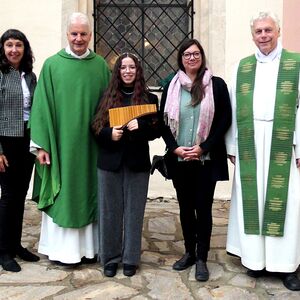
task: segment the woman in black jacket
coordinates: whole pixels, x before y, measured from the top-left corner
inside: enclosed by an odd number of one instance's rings
[[[22,227],[25,199],[29,185],[35,157],[29,151],[29,147],[30,137],[27,125],[31,109],[33,94],[36,84],[36,75],[32,72],[33,64],[33,56],[30,45],[25,35],[17,29],[9,29],[0,37],[0,182],[1,188],[0,211],[0,263],[5,271],[18,272],[22,269],[14,258],[17,256],[26,261],[38,261],[39,257],[21,246]]]
[[[120,126],[110,127],[108,109],[133,105],[148,104],[154,104],[158,106],[158,97],[149,92],[146,86],[141,65],[136,56],[129,53],[120,55],[115,64],[110,84],[99,105],[93,125],[94,130],[99,146],[98,166],[99,214],[100,251],[99,256],[104,269],[104,274],[110,277],[115,276],[119,263],[123,263],[123,273],[127,276],[133,276],[140,262],[143,219],[147,195],[150,169],[151,165],[150,161],[148,141],[160,137],[157,114],[136,118],[130,121],[124,128]]]
[[[184,256],[173,265],[174,270],[183,270],[196,263],[196,269],[195,278],[199,281],[208,281],[209,275],[206,263],[209,249],[212,226],[212,208],[213,198],[216,182],[220,180],[228,180],[227,155],[224,140],[224,136],[231,123],[231,109],[227,86],[221,78],[213,76],[206,66],[206,60],[204,50],[198,41],[194,39],[183,41],[178,53],[178,62],[179,70],[168,86],[164,90],[161,102],[160,114],[166,123],[162,130],[162,135],[168,150],[174,157],[173,174],[172,178],[180,208],[180,217],[186,252]]]

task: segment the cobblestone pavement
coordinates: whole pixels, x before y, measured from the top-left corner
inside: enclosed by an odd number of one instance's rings
[[[227,255],[225,249],[229,202],[227,201],[216,200],[213,207],[214,225],[208,264],[210,275],[210,281],[203,283],[197,282],[194,277],[194,267],[184,271],[178,272],[172,270],[172,264],[183,254],[183,245],[179,220],[177,203],[174,199],[159,198],[148,200],[145,216],[143,236],[143,249],[141,265],[136,275],[130,278],[123,275],[121,267],[115,278],[104,277],[103,270],[98,263],[90,265],[81,265],[77,267],[62,267],[49,262],[46,257],[41,255],[41,260],[37,263],[27,263],[19,260],[23,271],[17,273],[5,272],[0,266],[0,299],[17,299],[24,300],[53,299],[57,300],[64,299],[132,299],[136,300],[151,299],[231,299],[300,299],[300,292],[292,292],[285,289],[281,281],[274,277],[265,277],[257,279],[250,278],[245,274],[246,269],[241,266],[239,259]],[[24,224],[23,245],[32,249],[37,250],[40,222],[40,215],[33,202],[28,201],[26,205]]]

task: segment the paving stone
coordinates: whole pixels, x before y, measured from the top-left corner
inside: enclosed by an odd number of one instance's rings
[[[15,283],[17,282],[22,284],[37,283],[48,283],[52,282],[61,281],[70,275],[70,273],[65,271],[53,269],[49,269],[45,266],[42,266],[36,263],[22,263],[21,265],[22,271],[17,273],[7,272],[0,274],[0,284],[11,283]]]
[[[135,276],[131,277],[124,276],[121,263],[115,278],[110,278],[103,276],[103,269],[99,264],[83,265],[76,267],[64,267],[51,263],[46,256],[38,254],[42,258],[36,263],[30,263],[17,260],[21,265],[23,271],[16,273],[4,272],[0,266],[0,299],[24,300],[55,299],[109,299],[132,299],[136,300],[155,299],[195,299],[199,300],[224,299],[232,300],[263,299],[277,300],[286,299],[300,299],[300,292],[293,292],[286,289],[279,278],[268,276],[257,279],[252,279],[246,275],[246,268],[243,267],[239,258],[227,255],[225,247],[226,241],[229,202],[221,200],[215,200],[213,206],[214,223],[212,232],[211,249],[208,256],[208,266],[210,274],[210,280],[203,283],[197,282],[194,277],[195,267],[179,272],[173,270],[171,265],[183,255],[185,251],[179,217],[178,202],[174,199],[159,198],[148,201],[146,207],[142,243],[142,254],[140,266]],[[36,252],[38,245],[41,213],[36,209],[36,204],[27,200],[24,218],[24,227],[22,241],[23,245]]]
[[[131,286],[135,288],[139,288],[140,289],[144,287],[145,285],[144,279],[143,279],[142,275],[139,274],[142,273],[144,269],[143,267],[143,269],[140,273],[139,271],[135,276],[130,277]]]
[[[79,287],[87,284],[92,283],[98,282],[103,280],[103,276],[100,270],[90,269],[85,268],[81,270],[75,270],[73,273],[73,277],[71,281],[72,283],[75,287]]]
[[[209,288],[205,287],[200,287],[196,293],[196,295],[199,297],[196,297],[202,300],[212,300],[213,298],[209,290]]]
[[[291,300],[299,300],[300,298],[300,291],[289,291],[285,289],[286,290],[273,290],[267,291],[267,293],[270,297],[270,299],[275,300],[284,300],[282,299]]]
[[[226,269],[229,271],[239,273],[244,273],[248,270],[241,264],[240,258],[228,255],[227,254],[225,259],[224,255],[222,261],[220,257],[220,261],[221,261],[225,262]]]
[[[256,280],[255,279],[250,277],[245,274],[236,274],[229,282],[229,284],[236,286],[248,288],[254,288],[256,284]]]
[[[130,299],[133,300],[146,300],[150,299],[146,297],[141,295],[137,295],[139,296],[136,296]]]
[[[38,300],[43,299],[47,297],[49,297],[58,293],[65,289],[65,287],[63,286],[33,286],[27,285],[29,286],[14,286],[0,287],[0,300]]]
[[[59,295],[54,297],[53,300],[83,300],[90,299],[88,300],[97,299],[113,300],[118,299],[129,299],[134,296],[138,294],[137,290],[115,282],[111,281],[95,285],[91,285],[74,291]]]
[[[260,298],[253,292],[249,292],[248,290],[240,288],[229,286],[222,286],[220,287],[214,288],[210,290],[209,289],[210,296],[211,294],[211,299],[234,300],[232,299],[253,300],[257,300]],[[199,290],[197,295],[202,299],[201,296],[202,290]],[[210,298],[205,298],[208,299]]]
[[[285,289],[285,288],[283,284],[281,279],[277,277],[273,276],[265,276],[263,277],[257,278],[257,286],[261,287],[262,288],[267,290],[272,289]]]
[[[192,295],[187,287],[184,285],[178,272],[174,273],[169,272],[160,270],[150,270],[143,275],[149,283],[146,288],[150,289],[148,295],[153,299],[161,299],[163,300],[168,299],[185,300],[189,299],[193,299]]]
[[[157,252],[150,252],[144,251],[141,257],[141,261],[144,263],[153,263],[157,265],[163,265],[164,263],[164,259],[162,255]]]

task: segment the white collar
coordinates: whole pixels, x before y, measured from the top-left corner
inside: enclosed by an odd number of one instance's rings
[[[278,41],[276,48],[267,55],[263,54],[259,49],[258,47],[256,50],[255,55],[258,62],[265,63],[273,61],[275,59],[280,57],[282,52],[282,44]]]
[[[73,52],[72,51],[70,48],[69,44],[65,49],[66,52],[74,57],[78,59],[83,59],[87,57],[90,53],[90,51],[88,48],[85,53],[79,56],[80,55],[77,55]]]

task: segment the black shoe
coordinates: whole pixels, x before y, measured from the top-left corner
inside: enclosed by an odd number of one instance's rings
[[[60,261],[54,260],[50,260],[50,262],[58,266],[69,268],[75,268],[79,266],[80,266],[81,262],[73,263],[65,263]]]
[[[282,279],[284,286],[288,289],[292,291],[299,291],[300,289],[300,281],[297,276],[296,273],[288,273],[287,275],[286,273]]]
[[[40,257],[32,253],[25,248],[21,246],[20,246],[16,252],[16,256],[17,256],[21,259],[25,261],[32,262],[36,262],[40,260]]]
[[[201,260],[197,260],[196,262],[196,266],[195,277],[197,281],[207,281],[209,278],[209,273],[206,262],[205,262]]]
[[[194,256],[187,252],[184,256],[173,264],[173,269],[177,271],[185,270],[186,269],[194,264],[196,260]]]
[[[0,265],[2,265],[3,269],[7,271],[16,272],[22,271],[20,266],[11,256],[7,254],[4,254],[0,256]]]
[[[97,262],[97,255],[95,255],[94,258],[86,258],[85,256],[81,258],[81,264],[93,264]]]
[[[126,276],[130,277],[136,274],[137,267],[136,265],[124,264],[123,265],[123,274]]]
[[[108,277],[113,277],[115,276],[117,271],[118,265],[117,263],[111,263],[104,266],[104,275]]]
[[[266,275],[267,273],[268,272],[264,269],[262,270],[254,270],[248,269],[247,271],[247,275],[250,277],[254,278],[258,278]]]

